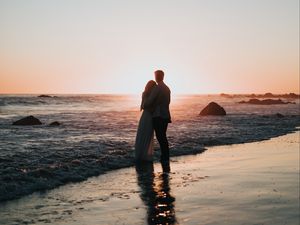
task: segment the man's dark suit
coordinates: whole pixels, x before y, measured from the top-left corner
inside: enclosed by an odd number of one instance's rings
[[[170,96],[170,90],[166,84],[162,81],[160,81],[151,93],[151,94],[145,104],[147,106],[152,106],[154,107],[153,118],[153,126],[156,136],[157,139],[160,145],[161,151],[161,160],[164,161],[168,161],[169,159],[169,146],[166,134],[167,129],[168,125],[171,121],[170,110],[169,112]]]

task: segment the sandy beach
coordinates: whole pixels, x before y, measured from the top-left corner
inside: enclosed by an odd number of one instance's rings
[[[164,167],[164,173],[160,163],[156,163],[137,167],[118,170],[96,177],[91,178],[84,182],[70,184],[42,193],[35,193],[17,200],[7,202],[0,205],[0,224],[41,224],[45,223],[58,224],[195,224],[282,224],[294,225],[299,224],[299,130],[298,132],[259,142],[213,147],[201,154],[171,158],[170,172]]]

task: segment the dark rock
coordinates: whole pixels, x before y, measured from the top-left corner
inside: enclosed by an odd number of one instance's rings
[[[78,165],[82,164],[81,163],[81,161],[77,159],[75,159],[71,161],[71,164]]]
[[[42,98],[52,98],[52,96],[48,95],[40,95],[37,97]]]
[[[294,93],[290,93],[286,95],[288,99],[289,98],[298,98],[299,100],[300,96]]]
[[[253,93],[248,96],[254,98],[257,96]]]
[[[23,118],[12,123],[14,124],[11,125],[20,125],[24,126],[31,125],[40,125],[42,124],[40,120],[32,116],[28,116],[28,117]]]
[[[222,116],[226,115],[226,112],[223,107],[222,107],[216,103],[214,102],[210,102],[200,113],[201,116],[213,115],[216,116]]]
[[[262,96],[267,98],[271,98],[276,97],[271,93],[266,93]]]
[[[262,100],[256,99],[251,99],[248,101],[241,101],[237,103],[244,104],[250,104],[261,105],[265,105],[282,104],[296,104],[293,102],[285,102],[280,99],[266,99]]]
[[[60,123],[57,121],[55,121],[51,123],[50,122],[49,126],[60,126]]]
[[[279,118],[283,118],[285,116],[279,113],[276,113],[275,116]]]
[[[293,93],[285,94],[274,94],[270,93],[260,94],[253,94],[255,93],[249,94],[231,94],[231,95],[224,93],[220,94],[221,97],[236,98],[270,98],[281,98],[296,99],[300,99],[300,95],[298,94]]]
[[[233,96],[229,94],[221,93],[220,96],[222,97],[229,98],[233,98]]]

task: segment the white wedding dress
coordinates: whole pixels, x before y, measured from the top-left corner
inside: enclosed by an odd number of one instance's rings
[[[143,94],[141,107],[143,110],[139,123],[136,137],[135,148],[135,155],[136,161],[152,161],[153,157],[154,147],[154,131],[152,121],[152,114],[150,110],[148,109],[143,109],[144,102],[146,101],[146,98]]]

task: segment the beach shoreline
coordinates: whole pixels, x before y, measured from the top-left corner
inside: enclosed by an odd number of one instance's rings
[[[250,143],[211,147],[202,154],[176,157],[171,160],[171,173],[164,172],[159,162],[143,168],[133,167],[112,171],[100,176],[90,178],[83,182],[68,184],[52,190],[41,193],[35,193],[17,200],[7,202],[0,205],[0,224],[32,224],[43,223],[66,224],[145,224],[150,220],[154,225],[157,221],[175,224],[299,224],[299,139],[300,131],[264,141]]]

